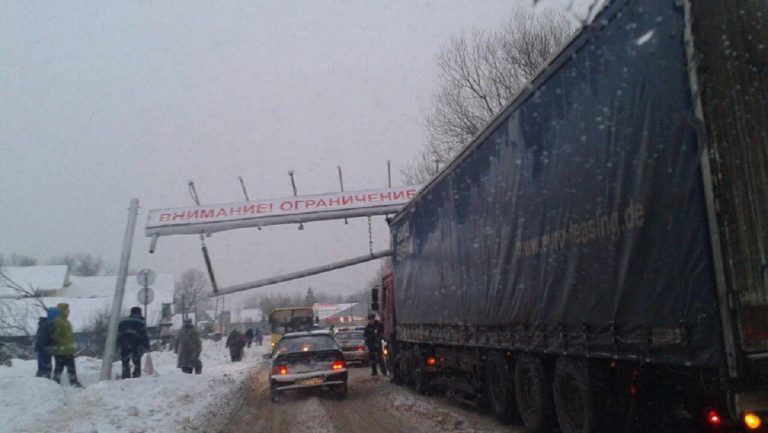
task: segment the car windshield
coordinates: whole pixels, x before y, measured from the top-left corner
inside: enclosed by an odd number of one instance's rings
[[[338,333],[335,337],[336,340],[362,340],[363,338],[363,333],[361,332],[340,332],[342,333]]]
[[[283,338],[277,345],[275,349],[275,354],[292,353],[329,350],[338,349],[338,348],[335,342],[330,336],[324,335],[316,335],[312,336],[308,336],[287,338]]]

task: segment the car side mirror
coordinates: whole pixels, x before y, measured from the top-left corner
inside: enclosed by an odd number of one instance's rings
[[[268,353],[263,355],[263,359],[271,359],[272,356],[271,353]]]

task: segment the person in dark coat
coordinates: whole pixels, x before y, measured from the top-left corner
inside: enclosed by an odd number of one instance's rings
[[[132,307],[130,311],[130,315],[122,320],[119,325],[118,330],[117,343],[120,350],[122,365],[122,379],[141,377],[141,359],[143,354],[149,351],[150,347],[145,321],[140,307]],[[130,364],[133,361],[133,375],[131,375]]]
[[[243,354],[243,349],[246,343],[246,338],[237,329],[233,329],[229,335],[226,342],[226,347],[229,348],[231,358],[232,362],[241,361]]]
[[[47,308],[47,317],[40,317],[38,324],[38,329],[36,335],[35,346],[35,350],[37,354],[38,368],[36,376],[50,379],[52,371],[52,352],[53,340],[52,336],[53,326],[53,322],[58,315],[58,309],[54,307]]]
[[[262,346],[263,342],[263,334],[260,328],[256,328],[254,332],[254,339],[258,341],[258,345],[261,346]]]
[[[372,376],[377,376],[377,365],[379,366],[383,375],[387,376],[387,371],[382,354],[382,346],[381,342],[383,333],[383,325],[376,319],[375,315],[371,314],[368,316],[369,322],[364,331],[364,340],[369,352],[369,360],[372,371]]]
[[[245,336],[247,348],[250,348],[254,338],[254,332],[252,328],[248,328],[245,334]]]
[[[194,369],[200,375],[202,368],[202,364],[199,359],[202,348],[202,343],[198,331],[194,326],[191,319],[185,319],[182,328],[178,333],[174,352],[178,354],[177,363],[177,367],[181,369],[183,373],[191,374]]]

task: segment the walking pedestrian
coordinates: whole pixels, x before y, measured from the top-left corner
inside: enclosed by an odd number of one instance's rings
[[[141,359],[144,353],[148,352],[150,348],[148,335],[146,329],[146,324],[140,307],[135,306],[131,308],[130,315],[122,320],[118,327],[117,343],[120,351],[122,366],[122,379],[141,377]],[[133,362],[133,374],[131,375],[130,363]]]
[[[47,317],[40,317],[38,324],[38,329],[36,335],[35,346],[35,350],[37,354],[38,368],[36,376],[51,379],[52,367],[52,355],[53,343],[52,336],[53,322],[58,315],[58,309],[54,307],[47,308]]]
[[[232,362],[236,362],[242,359],[243,352],[243,348],[246,343],[246,339],[237,329],[233,329],[229,335],[226,342],[226,347],[229,348],[231,358]]]
[[[255,338],[258,342],[258,345],[261,346],[263,345],[263,334],[260,328],[256,328],[254,332],[254,340]]]
[[[250,348],[254,338],[254,332],[252,328],[248,328],[245,334],[245,336],[247,348]]]
[[[52,333],[53,348],[52,352],[55,360],[55,367],[53,373],[53,380],[60,384],[62,371],[66,368],[70,385],[82,388],[82,386],[78,380],[76,372],[75,361],[75,351],[76,347],[73,330],[68,318],[70,313],[69,304],[60,302],[57,306],[59,313],[57,317],[53,320]]]
[[[202,364],[199,358],[202,348],[202,343],[198,331],[194,326],[191,319],[185,319],[182,328],[178,333],[174,352],[178,354],[177,363],[177,367],[181,369],[183,373],[191,374],[193,370],[199,375],[202,369]]]
[[[364,330],[364,340],[369,352],[369,362],[372,369],[372,376],[377,376],[377,365],[384,376],[388,374],[384,361],[382,353],[382,345],[383,325],[377,320],[375,314],[370,314],[368,317],[368,324]]]

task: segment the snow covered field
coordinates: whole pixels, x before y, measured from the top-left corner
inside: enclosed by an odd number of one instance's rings
[[[247,348],[242,362],[232,363],[223,341],[215,342],[204,340],[202,353],[203,371],[201,375],[186,375],[176,368],[176,355],[171,352],[152,352],[152,358],[156,375],[137,379],[98,382],[101,360],[79,356],[76,360],[78,376],[85,389],[59,385],[50,380],[35,377],[36,361],[13,360],[12,367],[0,366],[0,433],[36,432],[107,433],[131,433],[209,431],[222,423],[239,400],[238,395],[245,384],[249,369],[263,361],[262,354],[266,353],[268,345]],[[113,376],[121,371],[120,362],[113,365]],[[61,382],[67,382],[65,373]]]

